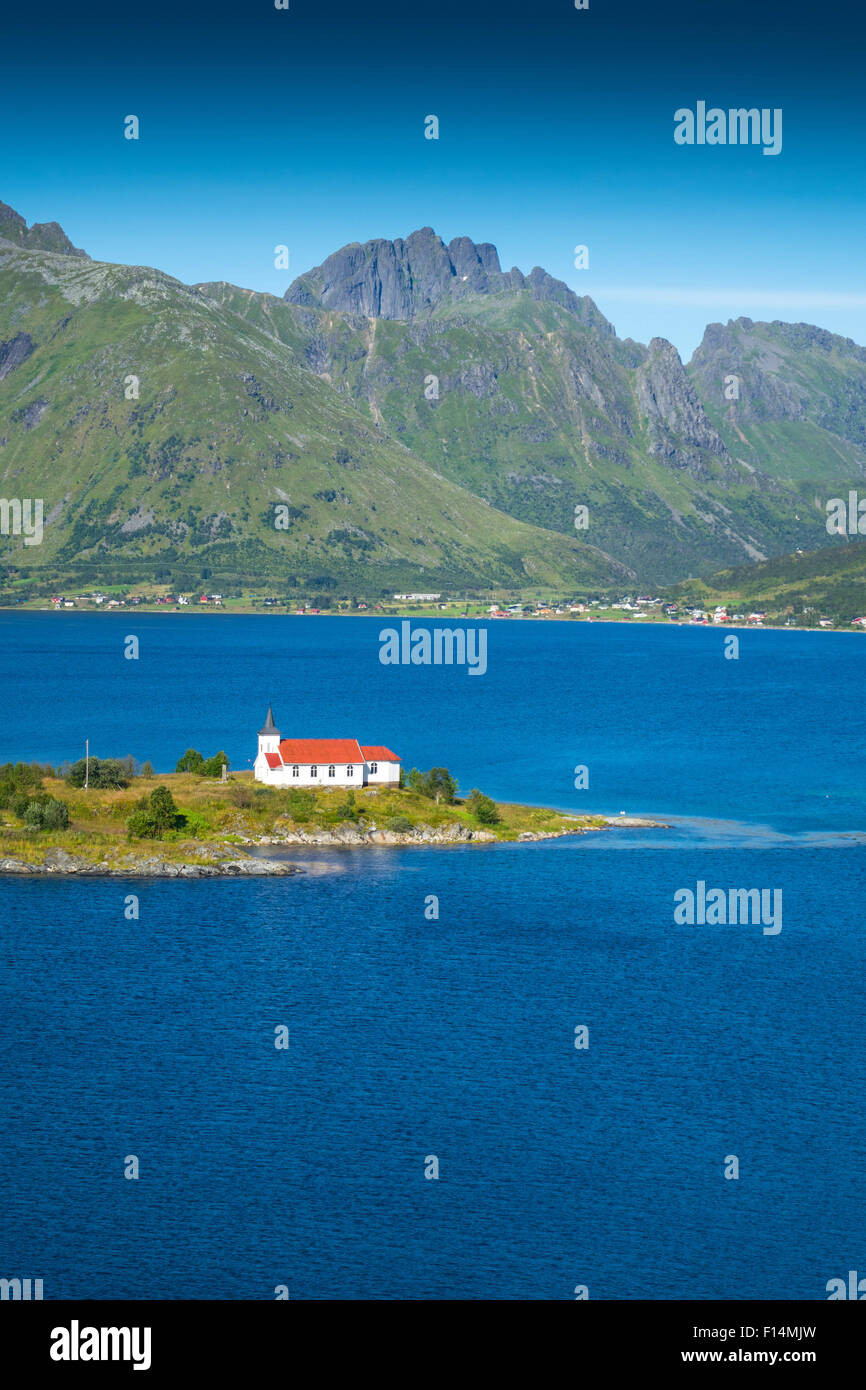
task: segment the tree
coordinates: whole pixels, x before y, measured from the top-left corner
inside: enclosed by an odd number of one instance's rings
[[[221,777],[223,765],[229,766],[229,760],[225,752],[221,750],[212,757],[205,761],[201,770],[203,776],[215,778]]]
[[[149,779],[154,777],[155,773],[152,763],[148,760],[142,765],[140,775],[144,779]]]
[[[176,772],[180,773],[187,772],[199,775],[203,775],[203,770],[205,761],[201,753],[190,747],[176,764]]]
[[[160,785],[151,792],[149,802],[149,811],[159,829],[164,830],[174,828],[178,818],[178,810],[170,790],[164,786]]]
[[[15,797],[24,794],[31,790],[42,790],[42,781],[43,769],[37,766],[20,762],[16,764],[8,763],[0,766],[0,807],[11,806]]]
[[[433,800],[437,803],[453,804],[457,799],[458,784],[445,767],[434,767],[424,774],[414,767],[408,775],[407,784],[410,789],[425,797]]]
[[[42,801],[35,799],[26,807],[23,817],[28,828],[39,830],[66,829],[69,824],[69,815],[66,803],[53,798],[48,798]]]
[[[493,799],[474,788],[470,793],[467,799],[467,807],[480,823],[487,825],[491,825],[499,823],[501,819],[496,804]]]
[[[54,798],[49,798],[43,805],[43,828],[48,830],[53,829],[66,829],[69,825],[69,811],[66,803]]]
[[[138,808],[127,820],[127,830],[130,838],[144,838],[161,839],[165,831],[174,829],[183,823],[184,817],[178,810],[171,793],[166,786],[158,786],[151,793],[149,799],[142,798],[138,804]]]
[[[86,759],[80,759],[73,764],[66,779],[73,787],[83,788],[87,779],[90,787],[100,789],[119,789],[127,786],[129,781],[118,759],[101,759],[92,756],[89,761],[89,774]]]

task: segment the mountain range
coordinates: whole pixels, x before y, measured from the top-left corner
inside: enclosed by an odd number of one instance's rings
[[[601,590],[662,585],[845,541],[826,532],[825,501],[864,484],[866,473],[866,348],[810,325],[736,321],[710,325],[688,365],[669,342],[621,339],[594,303],[541,270],[502,270],[495,246],[460,237],[446,245],[432,229],[345,247],[291,283],[283,299],[220,282],[188,286],[155,269],[95,262],[71,243],[56,223],[33,225],[0,203],[0,488],[5,498],[44,498],[44,540],[28,547],[21,536],[0,535],[4,587],[71,581],[102,584],[162,578],[178,589],[209,580],[227,590],[260,586],[379,594],[396,588]]]

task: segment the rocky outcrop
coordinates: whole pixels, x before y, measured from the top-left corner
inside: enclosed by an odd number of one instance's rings
[[[594,327],[607,336],[614,336],[614,329],[588,297],[578,296],[564,283],[537,266],[525,277],[517,267],[503,273],[497,250],[491,243],[475,243],[468,237],[456,237],[447,246],[431,227],[425,227],[400,240],[375,239],[363,244],[353,243],[342,248],[321,264],[295,280],[283,297],[289,302],[303,307],[319,307],[350,315],[402,320],[425,316],[441,303],[457,301],[471,294],[527,289],[534,300],[555,302],[579,316],[584,325]]]
[[[461,823],[454,823],[436,828],[422,824],[409,831],[397,831],[372,825],[359,827],[351,824],[342,824],[329,830],[318,828],[308,831],[301,829],[287,829],[284,834],[256,837],[241,837],[244,844],[273,846],[282,845],[294,845],[328,847],[399,845],[451,845],[459,843],[489,843],[499,838],[490,831],[469,828]]]
[[[28,333],[18,333],[8,341],[0,343],[0,382],[4,379],[14,368],[24,362],[34,351],[34,342]]]
[[[209,863],[171,862],[156,855],[143,857],[127,854],[111,861],[92,861],[59,848],[52,848],[40,863],[35,864],[12,857],[0,858],[0,875],[58,876],[62,875],[164,878],[240,877],[286,876],[301,872],[299,866],[284,861],[264,858],[219,858],[214,855]]]
[[[13,209],[0,201],[0,238],[10,241],[27,250],[41,250],[90,260],[86,252],[74,246],[57,222],[35,223],[28,229],[25,219]]]
[[[713,456],[733,469],[725,444],[709,418],[684,368],[676,348],[666,339],[655,338],[650,341],[648,358],[635,372],[635,386],[638,405],[647,422],[650,454],[661,457],[671,466],[689,471],[693,477],[705,477],[709,471],[707,455]]]

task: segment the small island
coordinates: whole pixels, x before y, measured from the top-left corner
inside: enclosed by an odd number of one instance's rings
[[[476,789],[463,796],[446,768],[413,769],[394,786],[276,788],[257,783],[252,772],[228,772],[228,761],[222,751],[207,759],[191,748],[180,760],[175,774],[160,774],[131,758],[83,760],[60,768],[20,763],[0,766],[0,874],[153,877],[289,876],[304,868],[278,852],[297,847],[361,848],[366,847],[488,845],[498,842],[531,842],[618,826],[653,825],[658,823],[623,816],[575,815],[540,807],[497,802]]]

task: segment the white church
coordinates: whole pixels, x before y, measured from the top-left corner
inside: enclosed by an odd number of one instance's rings
[[[385,746],[361,746],[355,739],[283,739],[273,720],[272,710],[269,705],[265,726],[258,733],[258,752],[254,764],[254,780],[274,786],[285,787],[336,786],[350,788],[368,785],[399,786],[401,759]]]

